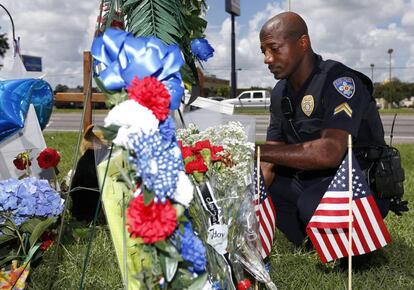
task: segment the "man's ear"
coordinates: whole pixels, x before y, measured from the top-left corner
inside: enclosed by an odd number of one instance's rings
[[[299,44],[301,48],[305,51],[309,49],[311,46],[310,40],[309,36],[305,34],[306,35],[302,35],[299,39]]]

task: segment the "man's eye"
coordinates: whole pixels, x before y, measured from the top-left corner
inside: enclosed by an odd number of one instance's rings
[[[278,52],[279,51],[279,47],[273,47],[271,48],[272,52]]]

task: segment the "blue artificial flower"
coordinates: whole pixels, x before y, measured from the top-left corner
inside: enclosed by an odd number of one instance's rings
[[[205,271],[206,263],[207,262],[206,257],[206,250],[201,240],[194,234],[191,223],[187,222],[184,226],[184,232],[182,235],[178,229],[177,229],[175,233],[175,237],[179,237],[180,241],[180,253],[182,257],[185,261],[189,262],[193,265],[188,269],[192,272],[200,273]]]
[[[199,60],[206,61],[211,57],[213,56],[214,49],[213,48],[208,42],[206,39],[202,38],[196,38],[198,39],[193,39],[191,42],[191,50],[192,52]]]
[[[48,180],[40,180],[34,177],[28,177],[21,180],[15,179],[11,179],[0,181],[0,210],[7,213],[16,225],[18,225],[33,217],[50,217],[59,215],[63,210],[63,200],[57,192],[49,186]]]
[[[176,126],[174,120],[169,116],[166,120],[159,125],[160,134],[164,142],[169,143],[176,141],[175,134],[176,130]]]
[[[146,188],[155,193],[154,201],[165,203],[167,198],[172,198],[177,188],[178,172],[183,170],[183,168],[180,150],[175,142],[165,142],[158,131],[154,134],[147,134],[143,133],[130,135],[130,146],[134,151],[136,156],[130,158],[136,168],[137,176],[141,177]]]

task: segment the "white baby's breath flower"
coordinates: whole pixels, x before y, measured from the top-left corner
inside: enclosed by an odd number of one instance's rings
[[[194,190],[194,189],[193,185],[188,177],[183,170],[178,173],[177,189],[174,196],[175,201],[183,205],[187,208],[188,208],[193,198]]]
[[[159,124],[158,120],[152,112],[152,111],[133,100],[127,100],[114,107],[108,114],[104,121],[104,126],[108,127],[111,125],[115,125],[120,127],[116,138],[113,140],[114,144],[126,147],[128,147],[128,135],[134,133],[140,134],[142,132],[148,134],[157,130]]]

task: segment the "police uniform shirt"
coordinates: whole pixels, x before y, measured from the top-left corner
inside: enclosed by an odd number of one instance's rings
[[[345,130],[353,136],[355,146],[362,146],[384,144],[384,134],[382,125],[376,105],[366,86],[356,74],[356,72],[339,63],[331,61],[332,67],[324,73],[324,65],[328,62],[323,62],[318,55],[315,68],[300,90],[296,93],[286,80],[282,80],[277,84],[272,92],[270,112],[271,116],[270,122],[267,132],[267,141],[281,141],[287,143],[296,143],[314,140],[320,138],[321,131],[328,128]],[[290,100],[294,109],[291,125],[282,112],[282,98],[287,96]]]

